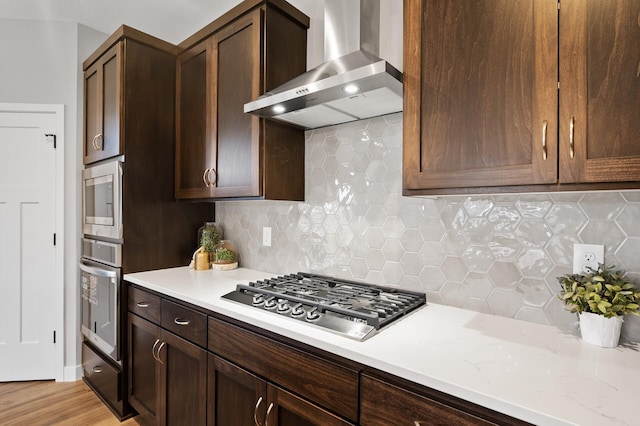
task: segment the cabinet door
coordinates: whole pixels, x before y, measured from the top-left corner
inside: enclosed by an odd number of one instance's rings
[[[360,420],[362,426],[385,426],[390,424],[407,425],[488,425],[493,423],[484,420],[443,404],[402,389],[373,377],[363,375],[361,381],[361,407]]]
[[[442,1],[434,0],[405,0],[404,51],[404,154],[403,187],[406,195],[419,194],[418,190],[557,183],[557,7],[555,2],[527,0],[483,0],[472,2],[461,0]]]
[[[83,163],[87,164],[121,154],[121,126],[122,76],[122,61],[124,46],[124,42],[119,42],[106,52],[90,67],[84,72],[84,134],[83,138],[84,154]]]
[[[211,101],[211,127],[212,141],[216,146],[215,163],[210,163],[214,170],[212,174],[212,197],[241,197],[262,195],[262,174],[260,156],[260,134],[259,130],[260,118],[244,112],[244,104],[261,95],[261,79],[262,11],[257,10],[233,22],[213,36],[212,67],[213,79]]]
[[[128,320],[129,382],[129,402],[142,416],[155,422],[157,418],[158,408],[157,402],[158,398],[158,381],[159,367],[152,352],[159,345],[159,329],[156,325],[137,316],[129,313]]]
[[[176,127],[176,157],[175,192],[176,198],[205,198],[210,196],[210,189],[207,183],[209,178],[211,166],[215,164],[215,147],[212,143],[209,130],[210,122],[208,113],[209,109],[210,87],[212,83],[210,65],[211,39],[207,39],[178,56],[177,62]]]
[[[268,384],[268,403],[265,424],[284,426],[340,426],[352,424],[312,403],[286,391],[276,386]]]
[[[611,182],[640,181],[640,84],[638,62],[640,55],[640,26],[637,19],[640,14],[640,2],[632,1],[602,2],[574,0],[563,0],[561,4],[560,27],[560,182]]]
[[[161,345],[157,351],[160,367],[159,383],[158,420],[159,425],[176,425],[181,424],[193,426],[206,425],[207,353],[203,349],[171,333],[161,329],[160,334]]]
[[[209,425],[218,426],[232,425],[247,426],[258,424],[263,424],[267,405],[266,382],[246,371],[216,356],[209,354],[208,391],[208,403],[207,412]]]

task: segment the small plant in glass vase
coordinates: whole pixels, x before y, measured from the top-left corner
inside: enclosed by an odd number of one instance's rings
[[[613,266],[606,266],[600,263],[597,269],[589,267],[582,273],[576,274],[568,274],[557,278],[561,286],[561,290],[558,295],[565,305],[569,306],[572,312],[579,316],[582,339],[588,343],[604,347],[614,347],[618,345],[623,315],[630,314],[639,316],[640,291],[635,285],[627,280],[623,271],[615,270]]]
[[[220,236],[218,231],[214,228],[206,228],[201,232],[200,244],[204,251],[208,253],[210,257],[210,261],[213,261],[213,255],[216,248],[220,242]]]

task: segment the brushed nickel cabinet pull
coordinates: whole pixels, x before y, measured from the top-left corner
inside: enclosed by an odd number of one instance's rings
[[[275,404],[271,403],[268,408],[266,413],[264,426],[268,426],[269,422],[269,418],[272,408],[273,410],[274,405]]]
[[[575,116],[572,116],[570,121],[569,132],[570,130],[569,146],[570,150],[569,152],[570,158],[574,158],[575,153],[574,148],[574,140]]]
[[[213,168],[211,168],[208,175],[208,179],[210,183],[210,186],[214,186],[217,182],[217,173],[215,169]],[[213,182],[211,179],[211,174],[213,171],[214,177]]]
[[[182,326],[186,326],[190,324],[190,320],[187,320],[179,318],[175,318],[174,321],[175,324],[178,325]]]
[[[148,308],[150,306],[148,302],[137,302],[136,305],[137,307],[142,308]]]
[[[263,400],[262,396],[261,398],[260,396],[257,401],[254,409],[254,413],[253,417],[255,425],[256,426],[263,426],[263,424],[258,420],[257,416],[257,412]]]
[[[92,145],[94,149],[94,150],[98,151],[102,149],[103,143],[103,135],[99,133],[100,134],[95,135],[92,141]]]
[[[161,356],[160,354],[163,348],[166,344],[166,342],[162,341],[158,347],[157,352],[157,357],[158,361],[162,364],[164,364],[163,360],[162,362]]]
[[[92,140],[92,145],[94,149],[94,150],[98,151],[99,149],[98,145],[97,144],[97,140],[100,135],[101,134],[98,134],[94,136]]]
[[[210,169],[208,168],[206,169],[205,169],[203,174],[202,179],[204,183],[205,186],[208,187],[210,186],[210,184],[208,180],[208,175],[210,171]]]
[[[157,338],[152,347],[152,355],[155,360],[159,362],[160,362],[160,360],[156,354],[156,346],[159,344],[160,340],[158,339]]]
[[[101,367],[95,366],[92,369],[92,371],[95,373],[101,373],[103,371]]]
[[[542,134],[542,152],[543,160],[547,160],[547,135],[548,121],[544,119],[543,123]]]

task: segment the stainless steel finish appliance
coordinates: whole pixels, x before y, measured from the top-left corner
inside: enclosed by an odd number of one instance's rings
[[[425,294],[307,273],[285,275],[237,286],[236,290],[226,294],[222,298],[267,311],[323,328],[352,339],[362,341],[374,335],[377,331],[414,310],[426,304]]]
[[[287,122],[309,129],[327,126],[402,111],[403,103],[402,73],[387,61],[378,57],[380,44],[380,0],[325,0],[324,30],[325,34],[325,63],[245,104],[244,112]]]
[[[121,264],[121,245],[84,238],[82,242],[82,257],[79,265],[81,277],[81,312],[82,316],[81,331],[86,339],[117,363],[121,364],[120,323],[119,325],[121,298],[121,277],[122,273]]]
[[[117,158],[85,168],[82,172],[83,228],[83,234],[117,240],[122,240],[123,236],[122,217],[122,192],[123,158],[118,156]]]

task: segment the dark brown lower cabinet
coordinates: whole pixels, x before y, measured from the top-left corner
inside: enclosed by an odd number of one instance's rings
[[[456,425],[460,426],[481,425],[526,425],[527,423],[442,393],[428,389],[418,385],[407,383],[403,380],[394,378],[384,379],[363,373],[361,377],[360,388],[360,425],[366,426],[410,425],[414,426],[443,426]],[[432,392],[433,396],[426,395],[422,392]]]
[[[126,389],[121,368],[106,360],[101,351],[95,349],[85,341],[82,344],[82,355],[83,377],[84,382],[101,398],[118,419],[122,420],[131,416],[131,411],[124,395]]]
[[[270,383],[235,365],[212,354],[209,355],[208,412],[208,424],[217,426],[230,425],[251,425],[312,426],[339,426],[351,424],[314,404]]]
[[[262,426],[339,426],[360,424],[364,426],[391,425],[526,425],[522,421],[378,370],[370,369],[360,364],[233,319],[214,314],[174,299],[136,287],[129,287],[128,322],[129,404],[139,412],[138,423],[159,425]]]
[[[348,422],[316,405],[270,383],[267,390],[267,407],[264,425],[297,426],[345,426],[354,424]]]
[[[204,349],[133,314],[129,314],[130,364],[130,403],[140,413],[142,422],[162,425],[206,425],[207,354]]]
[[[155,423],[157,416],[158,382],[156,361],[152,351],[159,336],[159,327],[154,324],[135,315],[128,313],[129,377],[129,402],[134,407],[141,417],[151,423]]]

